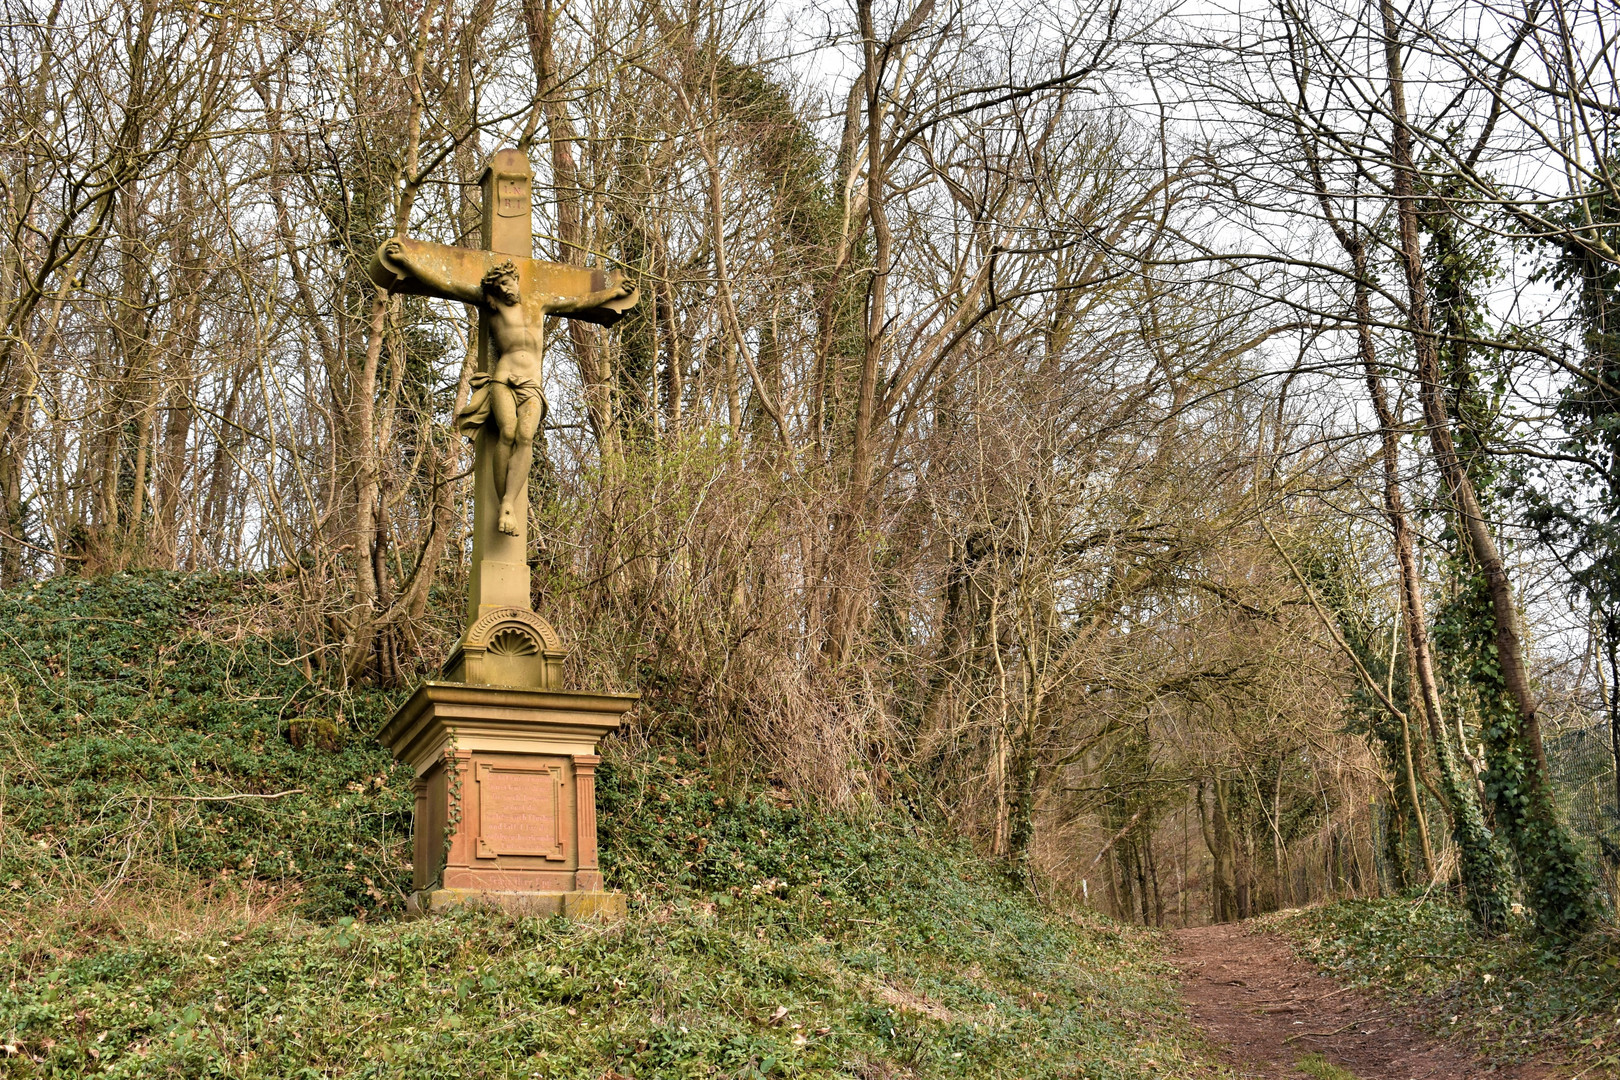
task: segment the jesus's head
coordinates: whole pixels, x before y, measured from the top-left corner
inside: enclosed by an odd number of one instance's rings
[[[508,306],[514,306],[521,303],[521,295],[519,287],[519,274],[513,262],[507,260],[493,266],[482,278],[481,283],[485,295],[493,298]]]

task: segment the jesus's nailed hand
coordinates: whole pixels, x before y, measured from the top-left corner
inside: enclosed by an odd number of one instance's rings
[[[372,271],[373,282],[385,288],[395,288],[406,276],[399,263],[404,253],[404,245],[399,237],[391,237],[383,242],[377,250]],[[378,274],[379,269],[384,273]]]

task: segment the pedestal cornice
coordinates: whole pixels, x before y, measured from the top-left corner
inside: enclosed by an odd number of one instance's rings
[[[453,746],[457,752],[473,751],[578,754],[595,754],[599,739],[620,727],[622,716],[640,699],[638,694],[606,694],[431,681],[422,683],[377,733],[378,740],[421,776]]]

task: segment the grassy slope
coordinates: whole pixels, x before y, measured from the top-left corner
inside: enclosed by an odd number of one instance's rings
[[[316,917],[351,915],[395,902],[409,876],[399,866],[411,806],[407,778],[372,740],[353,737],[339,754],[298,753],[285,739],[286,719],[302,715],[347,716],[353,728],[369,732],[387,713],[392,700],[377,694],[335,696],[320,692],[256,628],[273,607],[273,597],[244,578],[121,575],[95,582],[63,578],[0,596],[0,706],[10,714],[0,730],[4,835],[0,837],[0,881],[35,898],[75,897],[133,874],[138,884],[159,884],[172,875],[217,886],[245,876]],[[292,790],[278,799],[201,803],[182,799],[224,793],[272,794]]]
[[[1463,1037],[1495,1059],[1567,1061],[1594,1077],[1620,1074],[1620,941],[1612,929],[1595,933],[1566,952],[1552,951],[1533,937],[1518,932],[1487,940],[1474,934],[1465,911],[1445,899],[1350,900],[1269,920],[1290,936],[1303,956],[1348,982],[1373,989],[1417,1010],[1434,1034]]]
[[[366,736],[393,703],[385,694],[338,698],[312,688],[254,621],[267,593],[246,580],[124,576],[90,584],[66,580],[0,598],[0,666],[10,717],[0,725],[0,1045],[0,1075],[725,1077],[1134,1077],[1202,1074],[1188,1059],[1189,1031],[1173,1012],[1169,975],[1146,935],[1044,910],[966,852],[891,817],[857,820],[796,809],[768,792],[723,790],[693,757],[610,758],[601,781],[604,870],[632,899],[630,922],[610,928],[474,914],[407,923],[396,916],[407,880],[408,780]],[[343,751],[293,750],[283,734],[290,716],[334,716],[340,707],[352,734]],[[277,798],[194,802],[194,796],[286,793]]]

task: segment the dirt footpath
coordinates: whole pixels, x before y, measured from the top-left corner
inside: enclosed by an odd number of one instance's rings
[[[1192,1018],[1222,1051],[1222,1061],[1242,1077],[1294,1080],[1323,1073],[1302,1071],[1296,1064],[1311,1055],[1320,1055],[1360,1080],[1472,1080],[1486,1076],[1499,1080],[1551,1080],[1568,1074],[1533,1065],[1497,1066],[1422,1035],[1395,1010],[1342,987],[1303,963],[1274,935],[1251,935],[1236,924],[1176,930],[1177,953],[1172,958],[1182,970],[1184,995]]]

